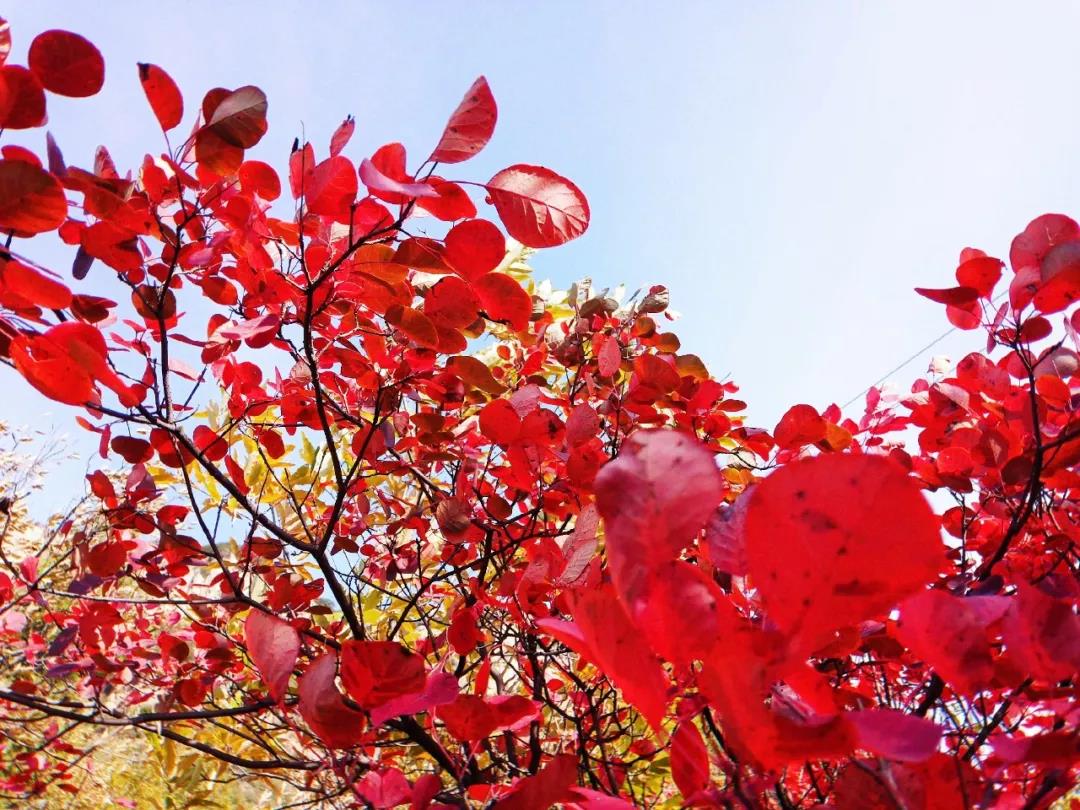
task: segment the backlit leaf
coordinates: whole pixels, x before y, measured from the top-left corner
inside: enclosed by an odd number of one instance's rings
[[[95,95],[104,85],[105,67],[103,57],[97,48],[85,38],[72,32],[60,30],[49,30],[37,35],[31,43],[28,55],[28,66],[45,89],[60,95],[75,97],[85,97]]]
[[[509,234],[526,246],[537,248],[556,246],[580,236],[588,227],[590,216],[588,203],[581,190],[569,180],[543,167],[518,164],[498,172],[486,185],[489,196]]]

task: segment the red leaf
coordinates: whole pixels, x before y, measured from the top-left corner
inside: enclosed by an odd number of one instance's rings
[[[566,806],[571,810],[635,810],[635,805],[624,799],[594,790],[575,786],[571,786],[569,792],[573,801]]]
[[[1004,622],[1004,636],[1008,652],[1024,671],[1033,677],[1046,682],[1062,681],[1080,672],[1080,619],[1070,601],[1052,598],[1034,586],[1021,585]]]
[[[51,92],[70,97],[86,97],[96,94],[103,87],[105,70],[104,60],[96,47],[81,35],[61,30],[50,30],[40,33],[31,43],[28,55],[28,66],[44,87]]]
[[[424,197],[438,197],[439,195],[430,184],[422,182],[405,182],[393,179],[380,171],[370,159],[365,158],[362,162],[359,169],[359,178],[374,195],[385,199],[390,194],[389,202],[396,202],[395,197],[413,198]]]
[[[387,720],[398,716],[431,711],[435,708],[453,702],[459,693],[457,678],[450,674],[442,672],[431,672],[422,691],[394,698],[371,710],[370,714],[372,726],[382,725]]]
[[[329,652],[316,659],[301,676],[298,681],[299,711],[310,728],[330,748],[347,748],[357,744],[362,740],[366,721],[364,713],[352,708],[346,704],[335,684],[337,657],[335,653]]]
[[[515,331],[522,331],[528,328],[532,313],[532,298],[519,283],[508,275],[493,272],[485,274],[475,281],[473,285],[488,319],[507,324]]]
[[[342,122],[332,135],[330,143],[330,153],[331,157],[339,155],[351,138],[355,129],[355,119],[350,114]]]
[[[977,301],[979,297],[979,291],[971,287],[961,286],[956,288],[940,289],[915,288],[915,292],[935,302],[952,306],[965,307]]]
[[[238,176],[243,190],[257,194],[264,200],[271,201],[275,200],[280,196],[281,190],[280,180],[273,168],[264,162],[255,160],[248,160],[241,165],[238,172]]]
[[[804,404],[800,404],[792,407],[786,412],[774,430],[773,434],[779,449],[795,450],[810,444],[814,444],[826,438],[828,425],[814,407]]]
[[[443,221],[453,221],[475,217],[477,212],[476,207],[468,195],[459,184],[443,180],[432,176],[428,181],[438,196],[418,199],[417,206]]]
[[[229,145],[242,149],[250,148],[256,145],[267,131],[267,100],[265,94],[256,86],[245,86],[227,94],[214,106],[212,115],[203,130],[211,133]]]
[[[244,627],[244,637],[248,652],[258,669],[272,698],[279,702],[283,699],[300,650],[300,639],[298,631],[289,623],[262,611],[253,609],[248,614]]]
[[[656,354],[644,354],[636,357],[633,364],[634,370],[634,377],[631,387],[639,400],[652,401],[673,391],[679,386],[679,374],[671,363]]]
[[[386,314],[386,320],[393,325],[418,345],[426,348],[435,349],[439,347],[439,337],[437,329],[432,321],[425,313],[410,307],[403,307],[395,304]]]
[[[195,428],[192,435],[192,440],[200,452],[210,461],[220,461],[225,457],[228,451],[228,441],[219,435],[207,425],[203,424]]]
[[[0,105],[0,125],[5,129],[25,129],[37,127],[46,123],[46,100],[42,86],[36,77],[25,67],[14,65],[4,65],[0,70],[0,97],[4,97]]]
[[[709,787],[711,783],[709,758],[707,750],[698,730],[692,721],[688,719],[680,723],[672,737],[670,757],[672,778],[685,800],[689,800],[695,794]]]
[[[426,677],[424,659],[396,642],[382,641],[348,641],[341,648],[341,674],[343,686],[351,698],[365,708],[370,709],[401,696],[421,691],[425,685]]]
[[[0,297],[5,292],[13,294],[31,304],[52,309],[61,309],[70,305],[73,299],[69,287],[15,260],[10,260],[0,267]]]
[[[1069,217],[1058,214],[1044,214],[1031,221],[1023,232],[1014,238],[1010,250],[1010,259],[1014,272],[1018,273],[1024,268],[1039,268],[1043,258],[1053,246],[1080,238],[1080,226]]]
[[[585,443],[599,434],[601,427],[599,417],[593,408],[587,404],[582,403],[574,407],[568,416],[566,422],[566,443],[572,447]]]
[[[631,612],[632,616],[655,652],[668,661],[677,664],[685,664],[708,656],[722,629],[718,624],[717,610],[724,597],[708,574],[699,567],[681,560],[669,560],[655,565],[648,577],[645,590]]]
[[[57,229],[67,218],[67,202],[60,181],[46,170],[23,161],[0,160],[0,229],[13,231],[21,235],[31,235]]]
[[[451,271],[444,257],[446,250],[442,243],[425,237],[411,237],[398,245],[394,255],[394,263],[434,273],[447,273]]]
[[[796,648],[808,652],[828,640],[835,629],[874,617],[928,582],[938,571],[944,557],[938,522],[915,482],[888,460],[875,456],[831,455],[797,461],[779,469],[755,487],[747,508],[745,532],[749,570],[771,620],[805,646]]]
[[[587,504],[581,511],[576,520],[573,532],[562,547],[564,566],[558,577],[557,584],[573,586],[580,580],[594,557],[597,546],[597,531],[599,523],[599,514],[594,504]]]
[[[465,328],[478,319],[480,302],[472,288],[464,281],[455,277],[446,277],[439,281],[428,293],[424,303],[424,313],[438,324],[455,329]]]
[[[458,274],[468,279],[473,280],[495,269],[504,259],[506,252],[505,238],[496,225],[484,219],[472,219],[460,223],[452,228],[445,237],[445,258]]]
[[[455,611],[451,618],[450,626],[447,630],[447,639],[456,654],[461,656],[468,655],[484,640],[484,634],[478,629],[476,612],[473,608],[462,606]]]
[[[994,287],[1000,279],[1002,272],[1003,264],[1001,260],[987,256],[978,256],[967,260],[960,264],[956,271],[956,279],[961,286],[975,289],[980,296],[987,297],[992,295]]]
[[[942,735],[942,728],[925,718],[887,709],[874,709],[846,713],[845,718],[855,727],[858,747],[891,760],[905,762],[923,762],[935,754]]]
[[[110,447],[130,464],[138,464],[147,462],[154,457],[154,450],[148,441],[134,437],[124,436],[115,436],[110,443]]]
[[[358,792],[374,810],[390,810],[408,801],[412,793],[412,789],[405,777],[398,768],[391,768],[380,773],[374,770],[368,771],[357,785]]]
[[[597,356],[598,373],[603,377],[610,377],[617,373],[620,367],[622,359],[622,351],[618,339],[613,336],[607,336],[600,347]]]
[[[210,341],[221,340],[255,340],[275,333],[281,322],[279,317],[269,313],[261,316],[236,323],[227,322],[218,327],[210,337]]]
[[[992,743],[995,755],[1012,764],[1019,763],[1054,763],[1067,768],[1074,765],[1080,758],[1080,738],[1074,730],[1044,733],[1033,736],[997,737]]]
[[[480,429],[484,436],[496,443],[505,446],[512,444],[520,436],[521,426],[521,420],[517,413],[509,402],[503,399],[495,399],[484,406],[479,415],[479,421]]]
[[[351,161],[341,156],[333,156],[314,167],[305,187],[307,206],[309,213],[334,217],[340,221],[347,221],[350,207],[354,200],[358,189],[357,176]]]
[[[124,543],[118,542],[106,542],[98,544],[89,550],[87,554],[87,566],[92,574],[102,577],[109,577],[117,574],[124,565],[127,559],[127,549]]]
[[[625,699],[636,708],[656,731],[661,727],[667,706],[667,679],[660,662],[646,644],[642,643],[640,630],[629,618],[609,585],[583,592],[573,603],[573,623],[554,619],[538,619],[536,625],[598,666],[622,692]]]
[[[500,696],[490,698],[461,694],[451,703],[438,708],[438,717],[446,726],[448,732],[462,742],[484,739],[499,730],[508,729],[515,730],[540,717],[540,707],[538,703],[518,695]]]
[[[497,107],[485,77],[481,76],[474,82],[457,108],[451,116],[439,142],[429,159],[445,163],[457,163],[469,159],[481,150],[489,141],[493,133],[497,118]]]
[[[965,330],[972,330],[978,328],[980,321],[978,306],[977,304],[972,304],[965,307],[959,307],[950,305],[946,307],[946,314],[948,321],[958,328]]]
[[[1069,307],[1072,303],[1080,298],[1080,265],[1055,274],[1040,286],[1034,296],[1033,303],[1038,311],[1048,314],[1061,311]]]
[[[290,190],[294,199],[299,199],[304,190],[312,169],[315,164],[314,149],[310,143],[305,143],[302,148],[297,148],[295,144],[289,159],[289,176]]]
[[[48,397],[67,404],[82,405],[92,399],[94,382],[100,382],[114,391],[123,405],[131,407],[142,399],[137,392],[125,384],[107,364],[107,346],[101,332],[90,324],[68,321],[49,328],[44,334],[30,337],[22,337],[12,342],[11,355],[16,367],[31,384]]]
[[[514,783],[509,793],[494,803],[493,810],[535,810],[552,807],[571,798],[570,788],[575,785],[577,777],[577,755],[567,753],[558,755],[551,759],[543,769],[535,775],[522,778]]]
[[[709,520],[705,530],[705,549],[709,562],[718,570],[736,576],[746,576],[747,570],[745,539],[745,512],[750,499],[750,493],[744,492],[730,505],[720,507]]]
[[[988,686],[994,674],[994,655],[987,629],[1003,616],[1009,605],[1008,598],[992,596],[958,597],[941,590],[927,590],[902,603],[897,633],[899,640],[917,656],[926,662],[956,691],[968,696]]]
[[[518,164],[498,172],[486,185],[490,198],[509,234],[526,246],[537,248],[550,247],[565,243],[583,234],[588,227],[590,215],[588,203],[580,189],[570,181],[543,167]]]
[[[183,116],[183,99],[179,89],[171,77],[157,65],[139,62],[138,67],[140,82],[151,108],[163,131],[167,131],[179,125]]]
[[[596,479],[597,504],[605,523],[607,557],[615,585],[626,606],[633,614],[637,601],[646,593],[648,576],[658,564],[674,559],[702,528],[722,498],[723,483],[712,454],[694,438],[678,431],[639,431],[631,436],[616,459],[603,467]]]

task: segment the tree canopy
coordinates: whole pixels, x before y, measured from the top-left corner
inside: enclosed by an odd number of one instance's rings
[[[66,163],[59,135],[45,134],[40,148],[0,146],[0,354],[11,378],[77,410],[77,423],[101,441],[86,501],[45,525],[27,526],[18,481],[9,482],[0,555],[0,791],[15,800],[78,791],[96,730],[138,732],[177,755],[215,764],[204,778],[274,785],[283,805],[620,809],[625,807],[1045,808],[1072,788],[1080,758],[1078,729],[1080,404],[1080,225],[1062,214],[1041,215],[1012,241],[1008,264],[970,247],[960,252],[955,287],[921,290],[957,328],[983,332],[986,346],[897,392],[871,387],[859,415],[797,403],[771,431],[748,426],[736,384],[715,378],[672,332],[667,291],[660,285],[627,298],[581,283],[563,292],[533,278],[529,256],[579,237],[589,228],[589,202],[572,181],[541,165],[515,164],[478,183],[458,168],[487,145],[497,121],[496,101],[483,77],[469,87],[429,154],[411,161],[399,142],[350,158],[351,116],[324,145],[298,141],[279,169],[249,155],[268,130],[268,99],[258,87],[212,88],[192,106],[162,66],[140,63],[132,71],[164,136],[137,168],[118,169],[104,145],[85,169]],[[51,96],[92,97],[104,85],[107,64],[94,44],[67,30],[34,36],[26,66],[7,63],[11,32],[0,30],[0,128],[41,130]],[[71,272],[42,266],[38,246],[57,239],[70,248]]]

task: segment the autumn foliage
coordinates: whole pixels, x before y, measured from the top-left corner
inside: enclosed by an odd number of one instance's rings
[[[8,143],[0,149],[0,352],[13,378],[81,411],[77,422],[100,437],[100,468],[87,477],[96,508],[58,523],[33,553],[0,555],[0,640],[21,659],[0,674],[0,788],[11,798],[77,788],[83,752],[67,728],[129,726],[223,761],[240,777],[284,780],[317,807],[564,807],[599,810],[633,807],[1041,808],[1067,794],[1080,763],[1078,570],[1080,403],[1080,225],[1062,214],[1038,217],[1013,241],[1008,264],[972,248],[962,251],[954,288],[920,290],[959,328],[985,331],[986,349],[900,393],[870,389],[861,416],[796,404],[771,432],[746,426],[734,384],[715,380],[668,328],[666,291],[658,286],[624,303],[579,285],[562,293],[532,279],[526,257],[580,236],[589,225],[588,201],[572,182],[544,166],[516,164],[476,183],[458,169],[491,139],[497,105],[483,77],[470,87],[429,154],[416,161],[397,142],[354,155],[350,116],[325,145],[298,142],[279,169],[250,155],[268,130],[268,100],[256,86],[210,89],[195,105],[158,65],[141,64],[108,79],[140,84],[164,139],[136,168],[119,170],[103,146],[86,170],[66,163],[59,137],[45,134],[40,151]],[[94,96],[107,78],[102,54],[78,34],[51,30],[32,39],[27,65],[0,66],[0,121],[5,131],[43,128],[51,95]],[[70,245],[71,271],[41,267],[33,249],[48,238]]]

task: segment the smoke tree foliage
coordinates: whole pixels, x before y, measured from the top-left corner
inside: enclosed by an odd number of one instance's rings
[[[458,168],[488,143],[497,106],[483,77],[469,88],[431,152],[411,159],[397,142],[360,156],[348,148],[355,121],[347,117],[326,145],[298,142],[279,170],[247,155],[267,131],[267,97],[255,86],[210,89],[196,104],[157,65],[141,64],[109,78],[140,85],[164,139],[137,167],[120,171],[102,146],[88,169],[67,164],[58,135],[43,134],[39,151],[7,143],[0,159],[0,355],[19,381],[76,410],[79,425],[100,437],[100,469],[89,474],[93,519],[62,522],[47,555],[2,555],[0,640],[21,662],[0,674],[0,725],[41,734],[4,733],[2,790],[11,797],[78,789],[71,777],[85,753],[66,728],[127,726],[220,760],[238,777],[283,782],[316,807],[498,807],[1041,808],[1066,795],[1076,776],[1080,653],[1078,364],[1080,225],[1062,214],[1038,217],[1013,241],[1006,264],[976,249],[962,251],[953,288],[922,290],[957,327],[986,332],[986,349],[894,396],[872,388],[859,418],[796,404],[771,432],[745,426],[735,385],[715,380],[669,329],[663,287],[623,303],[578,287],[562,295],[532,281],[523,250],[555,247],[586,231],[590,207],[575,184],[544,166],[516,164],[479,183]],[[95,46],[73,32],[47,31],[33,38],[27,64],[0,67],[0,120],[5,131],[43,128],[52,96],[92,97],[105,82],[105,62]],[[33,257],[39,235],[70,245],[71,271],[42,267]],[[123,301],[95,294],[127,287]]]

